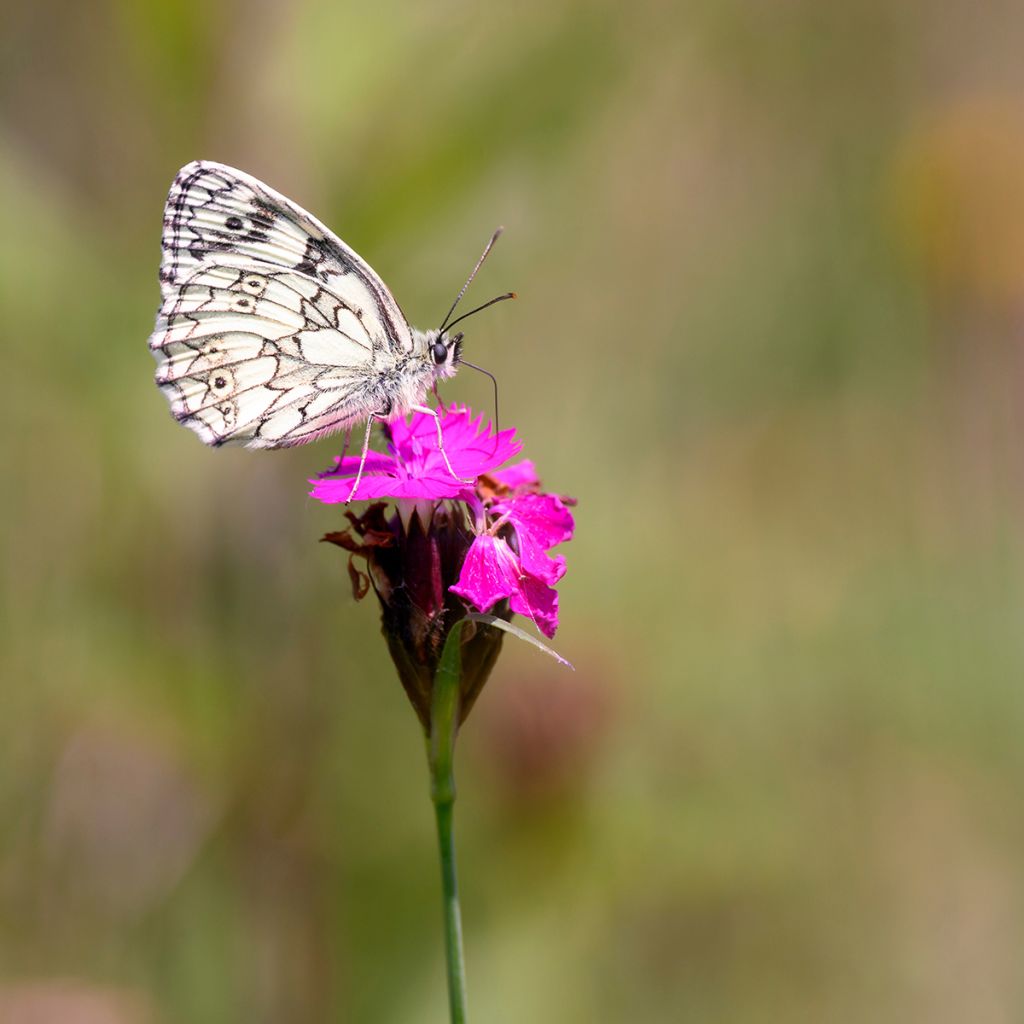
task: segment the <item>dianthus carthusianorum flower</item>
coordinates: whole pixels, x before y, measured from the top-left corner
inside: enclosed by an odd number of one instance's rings
[[[500,469],[522,450],[513,430],[497,432],[467,408],[454,405],[445,409],[441,421],[445,453],[457,475],[473,481],[472,485],[452,476],[437,445],[436,427],[432,417],[419,413],[390,425],[388,452],[368,455],[355,499],[374,502],[360,515],[348,510],[349,528],[323,538],[350,552],[350,574],[357,599],[373,588],[381,604],[383,630],[402,683],[424,727],[428,728],[433,681],[446,637],[456,622],[467,616],[467,605],[507,621],[515,612],[531,619],[547,637],[553,636],[558,625],[558,600],[554,586],[565,573],[565,557],[550,554],[551,549],[572,538],[574,523],[568,500],[542,491],[533,464],[528,459]],[[465,718],[491,670],[500,649],[502,632],[480,623],[463,643],[460,718]],[[329,504],[348,500],[361,459],[346,455],[313,481],[312,497]]]
[[[498,657],[504,632],[512,632],[563,660],[538,640],[509,624],[514,612],[530,618],[547,638],[554,635],[559,621],[556,585],[566,571],[565,557],[550,552],[573,536],[572,500],[543,492],[532,461],[508,462],[522,451],[513,429],[498,433],[467,408],[454,405],[442,410],[440,420],[421,412],[387,426],[388,451],[361,457],[341,455],[333,468],[312,480],[312,497],[329,504],[363,499],[371,502],[360,514],[347,508],[348,528],[323,537],[349,552],[349,574],[357,600],[374,588],[381,607],[383,632],[400,679],[426,733],[431,786],[439,839],[450,1013],[453,1024],[466,1021],[465,971],[462,949],[452,816],[455,794],[453,761],[456,736]]]

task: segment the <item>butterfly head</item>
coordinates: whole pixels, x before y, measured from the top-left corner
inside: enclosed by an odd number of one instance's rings
[[[459,332],[450,336],[445,331],[439,331],[428,349],[429,354],[432,361],[436,379],[447,379],[453,377],[457,371],[461,355],[463,333]]]

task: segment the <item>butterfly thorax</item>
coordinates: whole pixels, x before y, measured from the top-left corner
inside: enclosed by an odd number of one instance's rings
[[[378,364],[372,383],[367,389],[365,409],[382,419],[393,420],[405,415],[410,409],[423,403],[436,381],[453,377],[457,370],[459,341],[454,341],[438,330],[424,331],[411,328],[412,343],[411,350],[406,356],[397,358],[391,366]]]

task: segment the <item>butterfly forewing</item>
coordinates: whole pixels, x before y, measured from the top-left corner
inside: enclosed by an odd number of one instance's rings
[[[364,418],[375,408],[374,381],[413,349],[410,327],[385,285],[367,264],[314,217],[248,175],[218,164],[198,162],[183,167],[171,188],[164,219],[161,307],[150,343],[158,362],[156,378],[178,419],[192,428],[207,444],[241,443],[256,447],[276,447],[301,443]]]

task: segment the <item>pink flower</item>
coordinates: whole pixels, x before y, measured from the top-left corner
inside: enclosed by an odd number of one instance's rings
[[[505,472],[505,478],[527,481],[509,495],[491,502],[486,513],[492,524],[476,536],[467,555],[457,582],[450,589],[467,600],[482,612],[487,612],[499,599],[508,598],[513,611],[531,618],[546,636],[553,637],[558,623],[558,597],[553,585],[565,574],[565,556],[550,556],[549,550],[572,537],[575,522],[565,503],[558,497],[533,490],[537,484],[531,465],[524,463]]]
[[[546,637],[553,637],[558,624],[558,598],[554,586],[566,572],[565,558],[549,551],[572,537],[574,524],[567,500],[542,491],[533,463],[527,460],[498,469],[522,449],[512,429],[495,434],[479,415],[474,419],[468,408],[452,405],[441,418],[445,451],[457,475],[476,480],[473,487],[452,477],[437,446],[436,425],[431,417],[421,413],[389,425],[389,454],[371,453],[367,458],[358,492],[358,499],[397,499],[403,512],[385,527],[393,535],[384,551],[376,538],[369,547],[361,537],[381,534],[382,518],[374,530],[361,528],[364,519],[349,517],[360,537],[335,534],[330,539],[367,560],[378,596],[419,593],[424,579],[449,581],[447,592],[457,595],[481,612],[491,611],[506,619],[512,611],[531,618]],[[347,501],[360,459],[350,455],[337,459],[335,468],[312,480],[311,496],[326,503]],[[450,629],[451,616],[444,617],[445,593],[428,587],[430,594],[415,600],[420,621]],[[426,570],[422,554],[436,549],[440,571]],[[410,502],[416,502],[421,514],[415,520],[409,513]]]
[[[433,500],[458,497],[468,486],[450,474],[438,446],[435,419],[423,413],[414,413],[408,423],[403,418],[393,422],[386,428],[390,436],[389,454],[369,452],[356,497],[361,500],[388,498]],[[472,420],[470,409],[453,405],[442,411],[441,422],[445,452],[457,477],[475,479],[501,465],[520,451],[522,445],[514,438],[514,428],[494,435],[489,423],[484,424],[482,415]],[[360,462],[359,454],[339,457],[334,468],[312,480],[311,496],[325,503],[347,502]]]

